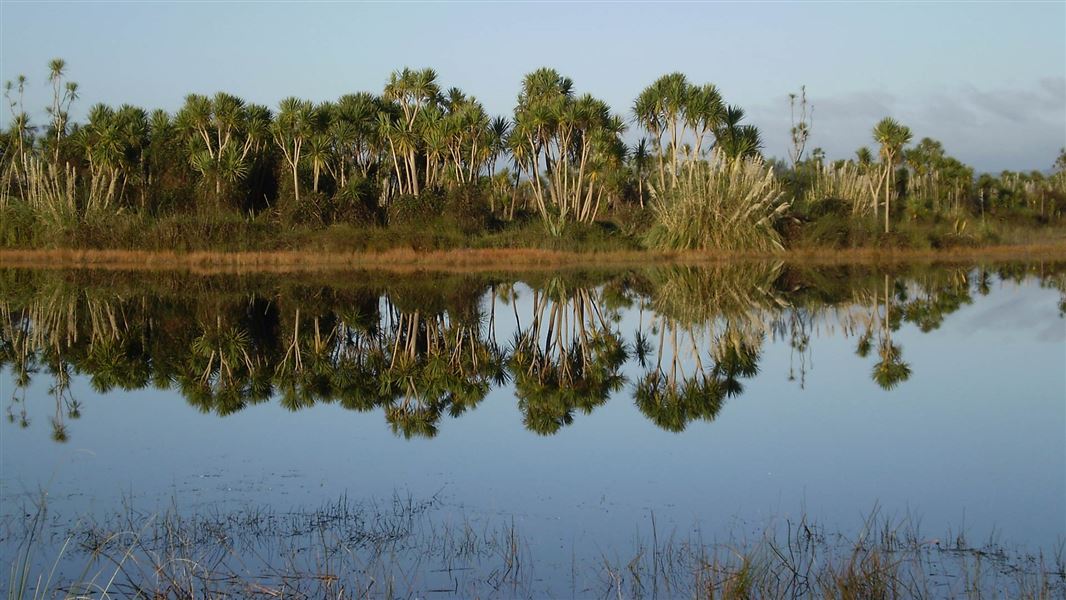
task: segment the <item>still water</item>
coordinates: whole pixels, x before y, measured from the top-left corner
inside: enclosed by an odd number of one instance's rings
[[[0,551],[9,564],[18,527],[45,492],[51,524],[59,528],[128,511],[221,514],[257,507],[280,511],[312,510],[341,498],[364,502],[400,497],[433,501],[437,520],[508,525],[523,531],[525,549],[547,572],[569,566],[575,555],[620,555],[654,523],[659,535],[746,536],[775,521],[809,518],[836,532],[854,532],[871,513],[915,519],[930,537],[958,534],[1051,552],[1066,538],[1066,267],[1054,264],[803,268],[776,263],[512,276],[354,273],[306,275],[206,275],[0,270],[0,390],[6,416],[0,427],[0,514],[7,525]]]

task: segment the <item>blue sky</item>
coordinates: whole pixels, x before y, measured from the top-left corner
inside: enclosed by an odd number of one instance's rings
[[[812,146],[822,146],[832,158],[848,156],[860,145],[870,144],[869,131],[878,118],[891,114],[911,127],[917,138],[929,136],[942,140],[950,153],[982,170],[1047,169],[1066,140],[1066,3],[597,3],[266,3],[244,2],[153,3],[13,3],[0,3],[0,80],[24,73],[31,79],[27,102],[42,106],[47,102],[46,65],[50,57],[64,57],[83,94],[74,111],[77,119],[96,101],[177,109],[186,93],[225,90],[273,107],[284,96],[297,95],[320,101],[353,91],[379,91],[391,70],[405,66],[434,66],[444,87],[458,86],[481,99],[492,114],[510,114],[522,75],[540,66],[552,66],[574,79],[577,89],[601,97],[627,118],[632,100],[643,87],[665,72],[682,71],[694,82],[715,82],[729,102],[741,105],[763,131],[767,155],[785,156],[788,135],[788,93],[805,84],[815,108]]]

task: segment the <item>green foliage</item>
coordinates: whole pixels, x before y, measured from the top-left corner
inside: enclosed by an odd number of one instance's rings
[[[514,126],[508,139],[511,153],[522,172],[529,177],[529,187],[536,202],[536,208],[549,232],[558,237],[569,222],[591,223],[596,220],[610,171],[621,168],[625,148],[619,138],[625,129],[623,119],[610,113],[610,106],[589,94],[574,96],[572,80],[551,69],[543,68],[526,75],[514,114]]]
[[[781,238],[775,227],[790,206],[785,199],[782,185],[760,158],[730,158],[723,153],[715,151],[708,162],[692,163],[676,185],[666,193],[657,194],[651,206],[657,223],[648,233],[648,245],[658,248],[676,250],[751,250],[766,251],[783,249]]]
[[[692,84],[682,72],[663,75],[641,92],[632,108],[644,134],[631,149],[620,140],[626,124],[601,99],[575,93],[573,81],[548,67],[526,75],[511,120],[490,116],[476,98],[457,88],[444,89],[432,68],[394,72],[380,93],[357,92],[321,104],[290,97],[281,102],[276,113],[229,94],[189,95],[176,115],[129,106],[92,105],[83,124],[68,118],[79,89],[66,79],[66,64],[57,59],[46,72],[53,95],[46,123],[34,123],[21,98],[29,80],[21,76],[4,88],[11,118],[0,136],[0,245],[7,247],[59,247],[226,250],[512,247],[595,251],[645,248],[773,252],[789,241],[801,245],[942,247],[1052,235],[1066,212],[1066,159],[1059,155],[1054,172],[975,174],[929,137],[910,147],[911,130],[889,118],[872,130],[879,154],[860,148],[855,161],[829,163],[818,148],[801,160],[810,124],[802,99],[799,121],[793,123],[794,164],[758,161],[762,136],[712,83]],[[885,235],[877,235],[868,222],[883,215]]]

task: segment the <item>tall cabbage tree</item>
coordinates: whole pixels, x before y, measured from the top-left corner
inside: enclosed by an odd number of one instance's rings
[[[271,116],[269,110],[262,106],[246,104],[244,100],[232,95],[221,92],[211,98],[195,94],[188,95],[184,105],[175,118],[175,125],[184,135],[188,143],[190,164],[205,181],[213,181],[216,195],[221,195],[224,184],[235,184],[244,180],[249,172],[253,153],[260,151],[269,141]]]
[[[912,135],[910,129],[891,118],[885,117],[873,128],[873,137],[880,146],[880,155],[883,166],[883,183],[885,191],[885,211],[884,224],[886,233],[890,232],[890,203],[893,186],[893,176],[897,162],[901,157],[904,147],[911,141]]]
[[[300,200],[299,179],[298,175],[299,167],[305,148],[310,142],[315,133],[315,120],[318,115],[312,102],[292,97],[280,101],[278,114],[273,124],[272,132],[275,143],[282,152],[283,156],[291,171],[296,202]]]
[[[625,128],[621,118],[611,114],[607,104],[589,95],[574,97],[572,80],[551,69],[542,68],[525,76],[515,112],[514,126],[510,136],[510,147],[520,167],[528,176],[538,210],[551,232],[557,236],[568,221],[591,222],[595,220],[604,177],[597,175],[596,162],[617,147],[618,139]]]
[[[727,116],[727,108],[716,86],[712,84],[696,85],[689,82],[684,74],[672,73],[661,77],[643,90],[634,103],[633,110],[635,120],[647,130],[658,161],[658,192],[665,192],[667,185],[676,186],[680,170],[694,161],[701,160],[705,150],[709,150],[721,142],[722,126]],[[670,167],[670,174],[667,178],[667,163]]]
[[[416,121],[422,112],[436,103],[440,95],[436,72],[432,69],[413,70],[405,67],[402,71],[392,73],[384,91],[383,98],[398,105],[400,114],[398,119],[383,119],[380,131],[388,139],[390,151],[396,172],[401,193],[408,193],[417,196],[420,191],[417,157],[419,149],[419,136],[416,130]],[[400,168],[400,158],[403,162],[403,169]]]

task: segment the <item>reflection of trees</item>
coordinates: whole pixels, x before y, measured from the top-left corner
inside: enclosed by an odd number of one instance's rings
[[[899,328],[898,322],[893,322],[892,299],[890,295],[890,276],[886,274],[884,278],[883,292],[884,304],[883,316],[879,315],[879,337],[878,350],[879,360],[873,367],[872,376],[875,382],[885,390],[891,389],[900,383],[907,380],[911,373],[909,364],[903,361],[901,356],[902,352],[901,347],[892,342],[892,331]]]
[[[901,324],[903,311],[893,311],[893,304],[898,301],[897,295],[905,298],[904,287],[895,285],[891,275],[885,274],[880,285],[865,286],[855,291],[855,307],[865,307],[865,313],[859,316],[861,334],[858,335],[855,353],[862,358],[868,358],[876,346],[877,360],[871,370],[871,379],[884,389],[890,390],[909,378],[911,372],[909,364],[902,361],[902,348],[891,339],[893,331],[898,330]]]
[[[877,360],[872,368],[871,377],[882,389],[891,390],[911,376],[911,366],[903,359],[901,346],[893,340],[893,332],[898,331],[903,323],[911,323],[924,333],[936,330],[942,325],[945,318],[971,302],[971,275],[968,269],[955,268],[923,271],[905,279],[885,274],[879,285],[868,288],[856,295],[857,303],[870,307],[865,330],[859,337],[856,352],[865,358],[876,347]],[[976,274],[976,290],[987,294],[988,278],[983,271]]]
[[[782,268],[776,264],[736,264],[712,268],[670,267],[652,272],[652,279],[655,285],[651,305],[657,314],[655,329],[659,332],[655,363],[636,385],[635,400],[639,409],[659,426],[670,431],[682,431],[690,421],[700,419],[710,421],[716,417],[726,398],[738,396],[744,391],[741,379],[753,377],[758,371],[758,362],[764,337],[776,314],[788,304],[778,293],[775,284]]]
[[[380,392],[384,402],[386,417],[394,431],[409,437],[416,435],[430,437],[436,434],[436,424],[444,412],[456,418],[481,402],[494,384],[502,383],[505,377],[503,368],[504,356],[494,340],[485,339],[480,315],[475,315],[472,322],[461,322],[444,314],[423,314],[419,309],[409,314],[394,309],[385,341],[387,367],[380,372]]]
[[[610,394],[623,386],[624,378],[618,371],[627,358],[627,351],[620,335],[605,316],[596,293],[584,287],[570,289],[560,279],[553,279],[541,290],[533,290],[532,323],[515,333],[509,365],[515,384],[516,394],[526,427],[540,434],[552,434],[563,426],[572,423],[574,410],[581,410],[587,414],[607,400]]]
[[[63,322],[58,320],[61,310],[49,310],[56,308],[54,296],[51,302],[34,302],[24,311],[13,311],[7,303],[0,305],[0,318],[2,322],[0,329],[0,367],[10,365],[13,377],[14,388],[7,410],[8,421],[13,423],[17,422],[21,428],[27,428],[30,424],[26,403],[26,392],[33,374],[43,368],[51,378],[49,393],[54,402],[54,410],[50,420],[51,438],[58,442],[66,442],[68,438],[66,419],[78,419],[81,414],[81,403],[74,398],[70,388],[72,368],[64,356]],[[34,326],[36,319],[53,324],[53,329],[44,329]],[[41,347],[49,348],[50,352],[40,352]]]
[[[699,419],[711,421],[716,417],[726,398],[740,395],[744,389],[740,379],[753,377],[758,371],[759,349],[762,339],[746,340],[734,330],[727,330],[722,336],[711,343],[710,363],[705,365],[698,342],[691,331],[681,332],[680,337],[688,340],[688,356],[693,362],[692,369],[686,372],[684,355],[686,350],[679,341],[679,327],[676,321],[668,321],[660,325],[658,359],[654,369],[648,371],[636,385],[635,398],[638,408],[659,426],[670,431],[682,431],[689,422]],[[668,338],[670,347],[667,367],[663,367],[663,357]]]
[[[901,313],[901,318],[916,325],[923,332],[929,332],[939,328],[946,317],[972,302],[970,290],[970,275],[967,269],[950,269],[921,275],[910,279],[910,285],[903,285],[899,296]],[[984,278],[978,278],[979,284]]]
[[[1062,266],[910,269],[883,273],[857,267],[805,270],[778,265],[750,263],[699,268],[675,266],[621,275],[605,281],[587,274],[553,278],[519,289],[511,283],[489,285],[475,278],[443,279],[338,289],[295,283],[282,287],[214,291],[176,286],[171,291],[125,291],[9,280],[10,272],[0,271],[0,362],[13,385],[6,409],[8,421],[29,428],[32,414],[26,405],[27,388],[37,375],[49,378],[49,406],[41,423],[51,423],[51,437],[63,441],[83,408],[71,390],[71,379],[82,374],[100,394],[114,389],[175,388],[197,409],[225,416],[272,398],[293,411],[328,402],[356,411],[381,410],[390,429],[403,437],[435,435],[443,418],[459,416],[479,405],[492,388],[513,379],[518,407],[529,430],[548,435],[571,423],[579,410],[589,414],[625,385],[622,367],[631,356],[642,373],[633,385],[637,407],[665,430],[679,431],[694,420],[714,420],[725,401],[742,393],[745,379],[755,376],[765,339],[787,342],[793,354],[789,370],[802,384],[813,361],[815,340],[824,334],[854,336],[857,353],[871,360],[871,379],[884,389],[893,389],[912,375],[896,333],[907,322],[923,332],[935,331],[952,314],[1000,281],[1022,281],[1034,275],[1043,286],[1066,290]],[[497,326],[512,318],[518,324],[506,352],[497,343]],[[633,324],[627,345],[620,326]]]

